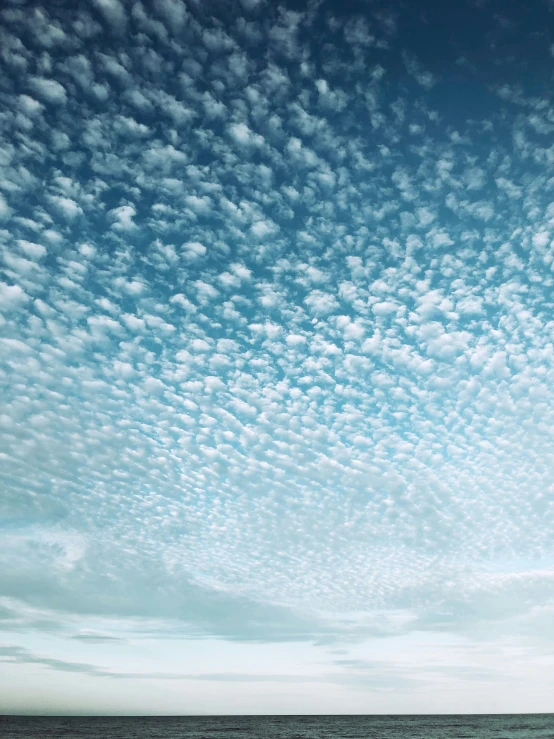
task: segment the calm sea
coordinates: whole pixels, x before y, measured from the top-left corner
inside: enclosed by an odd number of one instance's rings
[[[287,716],[263,717],[127,717],[123,718],[81,717],[0,717],[0,735],[1,739],[195,739],[266,739],[393,739],[397,738],[422,739],[554,739],[554,714],[536,714],[530,715],[447,716]]]

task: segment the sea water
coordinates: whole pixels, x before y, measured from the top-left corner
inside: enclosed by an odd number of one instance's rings
[[[554,739],[554,715],[550,714],[517,715],[367,716],[277,716],[163,717],[42,717],[0,716],[0,739],[230,739],[477,739]]]

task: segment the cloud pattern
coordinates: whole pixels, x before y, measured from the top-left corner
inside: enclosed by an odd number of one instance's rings
[[[11,2],[1,10],[0,236],[2,533],[0,588],[11,624],[15,609],[39,609],[48,624],[79,615],[179,622],[184,634],[256,641],[316,640],[323,644],[418,631],[497,632],[531,622],[552,605],[554,500],[553,282],[554,230],[552,55],[542,18],[553,20],[546,2],[530,16],[509,18],[493,4],[462,3],[465,26],[455,12],[448,25],[438,8],[397,12],[376,2],[347,11],[329,2],[281,5],[252,0],[229,3],[98,0],[63,7]],[[10,646],[7,652],[28,662],[24,647]],[[457,42],[441,48],[458,27]],[[475,24],[483,36],[472,44]]]

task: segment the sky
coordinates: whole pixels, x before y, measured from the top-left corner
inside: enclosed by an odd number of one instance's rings
[[[0,9],[0,458],[0,712],[174,714],[235,713],[368,713],[554,711],[554,279],[554,59],[552,2],[436,1],[100,0],[45,3],[5,0]]]

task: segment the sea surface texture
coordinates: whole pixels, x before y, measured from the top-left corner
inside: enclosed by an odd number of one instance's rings
[[[98,717],[0,717],[0,738],[5,739],[89,739],[168,739],[221,737],[226,739],[261,738],[292,739],[394,739],[398,737],[413,739],[532,739],[554,738],[554,714],[535,714],[531,715],[429,716],[302,716],[248,717],[145,717],[106,718]]]

